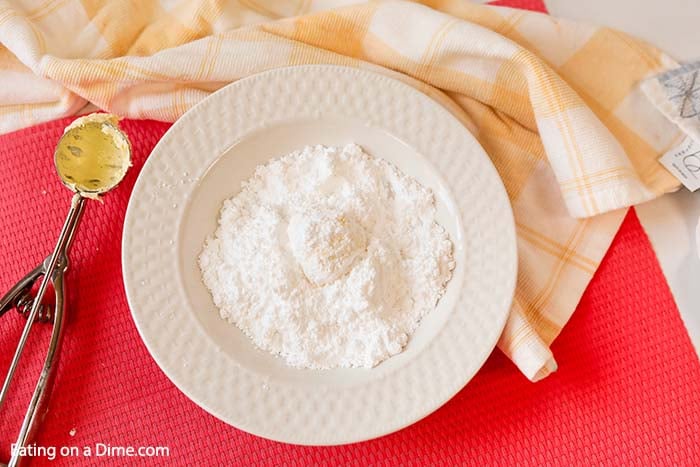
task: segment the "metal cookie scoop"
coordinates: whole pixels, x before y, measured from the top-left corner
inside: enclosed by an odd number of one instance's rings
[[[118,118],[108,114],[92,114],[77,119],[66,128],[56,147],[54,158],[57,172],[62,182],[74,192],[68,214],[53,251],[44,261],[17,283],[0,301],[0,316],[15,307],[27,320],[0,393],[0,414],[32,326],[37,321],[54,323],[47,355],[38,381],[22,424],[17,442],[8,465],[17,466],[22,460],[22,447],[27,446],[46,412],[46,404],[57,366],[56,358],[60,350],[65,308],[65,286],[63,278],[68,266],[68,255],[74,234],[80,221],[86,198],[96,199],[116,186],[124,177],[131,164],[131,147],[127,137],[118,127]],[[55,289],[55,306],[41,303],[50,282]],[[31,293],[33,286],[39,277],[43,277],[35,294]]]

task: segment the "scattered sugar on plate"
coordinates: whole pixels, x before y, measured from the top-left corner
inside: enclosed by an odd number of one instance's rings
[[[445,229],[435,221],[436,207],[432,191],[384,160],[372,157],[355,143],[342,147],[308,146],[258,167],[252,177],[243,183],[240,193],[223,203],[216,232],[206,242],[198,260],[203,279],[222,318],[240,328],[259,348],[280,356],[291,366],[316,369],[347,367],[372,367],[402,351],[423,317],[435,308],[454,270],[453,246]]]

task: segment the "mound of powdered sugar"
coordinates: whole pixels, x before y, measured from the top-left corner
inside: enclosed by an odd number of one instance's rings
[[[370,157],[355,143],[342,147],[309,146],[257,168],[253,177],[243,183],[241,193],[224,202],[216,232],[206,243],[199,259],[202,276],[222,317],[240,328],[260,348],[281,356],[292,366],[320,369],[339,367],[371,367],[401,351],[423,317],[432,310],[443,293],[454,266],[451,241],[443,228],[435,222],[435,205],[432,192],[385,161]]]

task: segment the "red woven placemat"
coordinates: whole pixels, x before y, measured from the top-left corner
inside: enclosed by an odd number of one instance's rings
[[[204,412],[180,393],[158,369],[140,340],[130,316],[121,282],[120,245],[123,216],[132,186],[146,156],[169,125],[146,121],[125,121],[124,126],[134,143],[135,165],[122,186],[105,197],[104,205],[89,203],[71,255],[73,263],[68,280],[70,292],[69,320],[51,409],[37,442],[44,446],[94,446],[97,442],[119,446],[169,445],[171,457],[158,460],[162,465],[185,465],[199,458],[206,464],[268,462],[304,465],[311,463],[441,463],[510,464],[518,462],[576,464],[633,462],[698,465],[700,456],[700,366],[653,253],[634,213],[630,214],[575,314],[553,347],[561,370],[538,384],[530,383],[497,351],[471,383],[443,408],[414,426],[375,441],[333,448],[296,447],[264,440],[236,430]],[[0,213],[3,219],[0,228],[2,263],[0,285],[3,291],[50,251],[67,209],[70,195],[53,173],[52,150],[68,118],[0,137]],[[28,361],[13,388],[13,395],[0,421],[0,459],[7,458],[38,369],[38,361]],[[0,319],[0,372],[4,374],[24,320],[14,314]],[[50,465],[126,464],[124,458],[59,458]],[[44,351],[48,325],[32,341]],[[34,465],[49,463],[38,458]]]

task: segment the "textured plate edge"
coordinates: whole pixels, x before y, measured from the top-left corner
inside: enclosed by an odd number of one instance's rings
[[[439,404],[413,417],[403,419],[394,426],[369,432],[364,436],[347,439],[316,442],[309,442],[305,439],[290,440],[243,424],[233,422],[218,413],[197,395],[191,392],[174,377],[170,374],[166,363],[160,359],[153,345],[149,343],[143,329],[144,324],[139,320],[133,306],[133,288],[138,286],[127,279],[127,231],[134,213],[132,203],[133,195],[139,183],[143,183],[141,175],[152,162],[150,155],[145,162],[132,190],[125,215],[122,233],[121,252],[123,283],[131,315],[139,335],[149,353],[160,369],[173,384],[194,403],[216,418],[236,428],[259,437],[283,443],[310,446],[328,446],[352,444],[378,438],[401,430],[423,419],[447,403],[468,384],[483,366],[496,347],[498,340],[504,329],[512,306],[517,279],[518,260],[515,222],[511,203],[499,174],[486,152],[473,134],[447,109],[438,102],[419,90],[393,77],[370,70],[334,65],[315,64],[285,67],[269,70],[240,79],[222,88],[193,106],[187,113],[194,113],[201,107],[206,106],[208,101],[216,98],[217,94],[227,92],[227,88],[273,74],[288,70],[321,69],[328,71],[352,71],[358,73],[372,75],[392,82],[421,99],[427,100],[448,119],[461,128],[481,151],[492,171],[492,177],[498,181],[497,189],[508,204],[506,224],[508,229],[507,235],[514,241],[509,242],[511,251],[509,255],[515,260],[508,284],[504,286],[508,291],[507,298],[508,306],[506,312],[501,314],[501,322],[493,328],[498,330],[490,340],[489,350],[485,352],[475,370],[463,384],[459,385]],[[178,119],[165,133],[151,151],[151,155],[158,150],[168,135],[177,131],[182,120]]]

